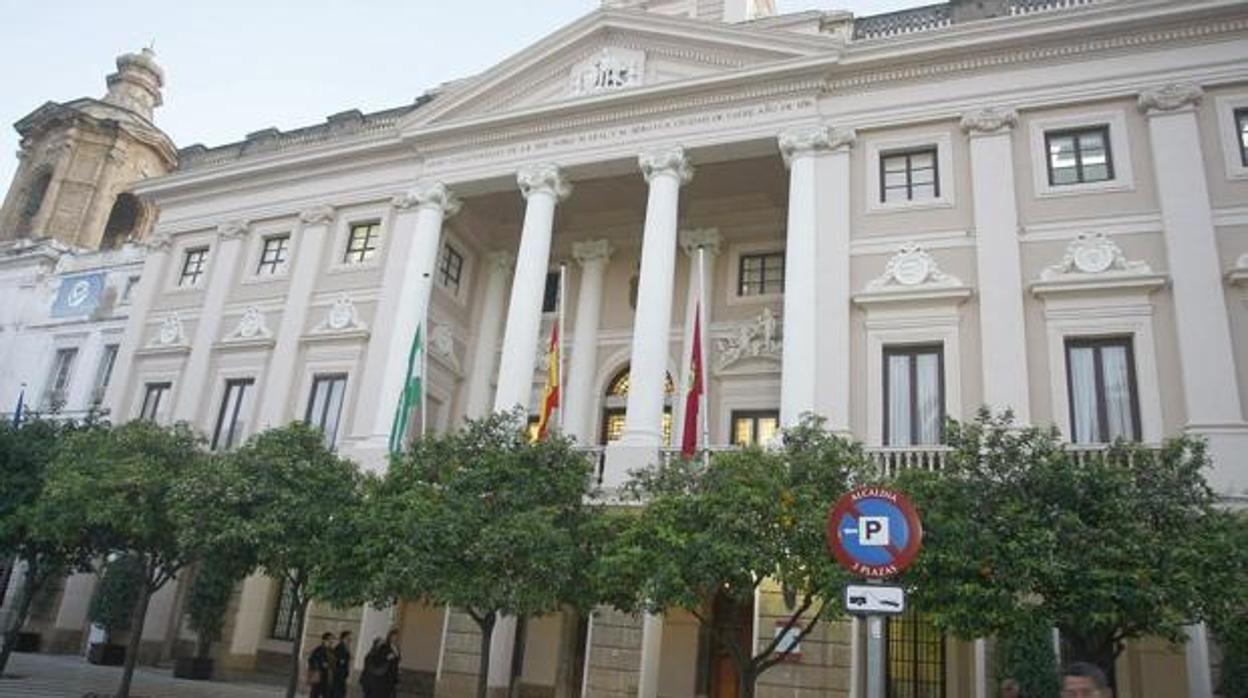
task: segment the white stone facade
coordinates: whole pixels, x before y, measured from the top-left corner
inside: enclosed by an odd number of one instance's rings
[[[1232,500],[1248,495],[1248,180],[1241,117],[1248,104],[1248,4],[1231,0],[1101,0],[1000,3],[1001,17],[959,16],[961,3],[859,20],[839,13],[767,16],[768,3],[612,2],[476,76],[389,113],[340,115],[310,133],[255,133],[245,144],[184,150],[182,169],[137,187],[159,209],[158,244],[145,257],[107,402],[116,420],[138,417],[151,385],[170,384],[168,420],[186,420],[212,436],[229,381],[249,381],[242,416],[246,434],[306,416],[311,393],[329,376],[346,376],[336,447],[369,467],[381,467],[408,344],[422,316],[430,329],[429,426],[440,431],[491,409],[536,405],[543,379],[536,360],[553,315],[542,304],[547,275],[568,261],[568,433],[595,447],[618,422],[622,437],[605,448],[603,482],[611,487],[659,454],[674,401],[663,386],[683,383],[695,300],[704,298],[710,442],[729,444],[737,418],[764,415],[786,425],[810,411],[882,453],[939,450],[939,445],[897,437],[903,421],[884,386],[897,360],[936,371],[938,414],[970,419],[981,404],[1012,410],[1023,424],[1056,424],[1070,437],[1089,420],[1075,409],[1071,352],[1094,339],[1127,348],[1132,436],[1150,444],[1186,431],[1210,440],[1214,488]],[[537,695],[690,696],[708,691],[696,626],[680,613],[634,620],[603,611],[590,620],[584,653],[574,654],[574,619],[531,621],[521,681]],[[471,628],[459,615],[410,603],[362,616],[369,635],[393,616],[405,635],[404,668],[442,695],[468,695],[476,664]],[[761,695],[863,695],[859,630],[837,625],[810,638],[802,661],[765,675]],[[1118,696],[1209,696],[1202,631],[1194,628],[1188,654],[1149,641],[1131,646],[1119,673]],[[259,576],[246,581],[226,653],[241,666],[289,646],[272,637],[275,585]],[[988,696],[982,647],[949,641],[943,680],[949,696]],[[755,606],[754,633],[764,638],[783,609],[778,592],[765,591]],[[493,662],[492,689],[506,685],[512,624],[502,623]],[[287,239],[282,269],[263,264],[271,239]],[[308,633],[357,619],[320,610]],[[606,391],[626,366],[632,386],[624,401]],[[203,273],[188,281],[187,265],[197,258]],[[782,288],[766,274],[783,267]]]

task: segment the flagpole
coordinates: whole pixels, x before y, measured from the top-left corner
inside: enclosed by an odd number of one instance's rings
[[[694,324],[701,335],[698,339],[701,350],[701,371],[702,393],[699,399],[701,403],[701,428],[703,459],[704,468],[709,467],[710,460],[709,445],[709,381],[706,374],[706,366],[707,346],[705,340],[707,331],[705,322],[699,322]],[[698,299],[696,305],[701,315],[706,315],[705,292],[706,288],[705,265],[705,245],[698,245]]]
[[[565,317],[566,277],[567,266],[566,262],[560,262],[559,275],[557,326],[557,344],[556,391],[560,432],[564,431],[565,421],[564,380],[565,340],[566,328],[564,324]]]
[[[421,380],[419,437],[424,438],[426,434],[427,424],[427,399],[429,378],[427,361],[428,353],[429,332],[428,327],[429,308],[432,302],[432,275],[425,272],[424,279],[426,289],[423,312],[423,316],[417,330],[418,335],[423,334],[421,350]]]

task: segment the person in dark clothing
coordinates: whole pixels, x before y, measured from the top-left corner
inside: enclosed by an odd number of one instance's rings
[[[399,657],[398,648],[398,631],[391,631],[383,642],[382,637],[374,640],[372,648],[366,656],[360,680],[365,698],[394,698],[397,689]]]
[[[329,692],[335,664],[333,645],[335,638],[333,633],[327,632],[321,636],[322,643],[309,655],[307,662],[307,679],[310,689],[309,694],[310,698],[329,698]]]
[[[350,643],[352,635],[351,631],[344,631],[339,634],[338,643],[333,651],[334,665],[328,698],[347,698],[347,682],[351,666],[351,660]]]

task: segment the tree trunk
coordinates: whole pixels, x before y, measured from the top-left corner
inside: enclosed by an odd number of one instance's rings
[[[296,634],[292,644],[291,663],[286,692],[286,698],[295,698],[298,687],[299,676],[302,663],[301,657],[305,628],[307,608],[309,604],[308,599],[302,599],[299,605],[296,616]],[[296,590],[300,594],[295,597],[301,596],[301,590]]]
[[[143,627],[151,596],[156,590],[150,588],[148,580],[152,578],[150,572],[140,588],[139,595],[131,617],[130,628],[130,637],[128,642],[121,681],[115,698],[129,698],[131,684],[143,633]]]
[[[508,687],[508,698],[519,698],[520,685],[527,639],[527,617],[522,616],[517,619],[515,634],[513,638],[512,661]]]
[[[16,606],[17,612],[9,628],[5,629],[3,640],[3,647],[0,651],[0,677],[3,675],[19,634],[27,619],[34,597],[42,584],[39,579],[37,561],[32,560],[27,562],[27,567],[17,593],[19,594]],[[0,590],[1,597],[4,590]]]
[[[755,691],[755,686],[758,674],[748,669],[744,669],[739,672],[739,685],[738,698],[753,698]]]
[[[484,621],[477,621],[481,634],[477,692],[477,698],[486,698],[488,691],[488,679],[490,660],[490,648],[495,619],[494,614],[486,615]]]

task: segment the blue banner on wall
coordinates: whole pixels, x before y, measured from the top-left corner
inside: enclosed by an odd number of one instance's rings
[[[83,315],[93,313],[100,303],[105,285],[106,272],[96,272],[89,274],[67,277],[63,279],[51,312],[52,317],[62,317]]]

